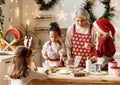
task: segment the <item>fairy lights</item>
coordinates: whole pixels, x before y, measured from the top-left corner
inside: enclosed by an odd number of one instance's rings
[[[18,6],[16,9],[16,17],[19,17],[19,13],[20,11]]]
[[[13,3],[13,0],[10,0],[11,3]]]
[[[14,1],[17,3],[18,3],[18,0]]]
[[[27,8],[30,6],[26,5],[26,9]]]
[[[26,23],[26,27],[29,27],[30,25],[30,20],[26,20],[25,23]]]
[[[18,0],[10,0],[10,5],[9,6],[10,10],[9,11],[10,15],[9,20],[9,28],[12,28],[14,26],[12,25],[15,21],[14,20],[14,18],[19,18],[20,14],[20,8],[18,6],[19,2],[18,4]],[[13,3],[14,4],[17,4],[15,5],[14,6],[17,6],[13,8]]]

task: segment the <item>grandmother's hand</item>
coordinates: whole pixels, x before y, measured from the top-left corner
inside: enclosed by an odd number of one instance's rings
[[[72,58],[68,58],[66,61],[66,65],[73,65],[74,59]]]

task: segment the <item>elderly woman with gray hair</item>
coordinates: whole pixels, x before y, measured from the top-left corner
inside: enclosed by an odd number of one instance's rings
[[[87,58],[88,57],[92,57],[92,55],[89,50],[90,49],[85,48],[86,43],[94,43],[95,39],[94,31],[92,27],[92,24],[89,23],[89,13],[83,8],[79,8],[75,10],[73,18],[74,20],[74,22],[67,30],[65,42],[67,53],[68,61],[67,59],[69,65],[70,64],[74,64],[76,66],[85,67],[85,62]],[[77,63],[76,61],[77,59]]]

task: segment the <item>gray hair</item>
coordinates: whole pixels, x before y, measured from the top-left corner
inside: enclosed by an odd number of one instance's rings
[[[85,8],[79,7],[80,8],[76,9],[73,15],[73,19],[75,19],[75,17],[80,16],[85,17],[83,18],[89,19],[89,12],[88,14],[87,10],[83,9]]]

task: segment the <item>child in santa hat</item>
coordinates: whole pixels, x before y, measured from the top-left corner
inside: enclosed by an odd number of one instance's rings
[[[95,63],[100,64],[101,64],[103,69],[107,68],[107,65],[109,61],[114,60],[113,58],[113,54],[114,55],[116,50],[115,47],[114,42],[115,30],[112,24],[105,18],[102,18],[98,20],[93,23],[94,26],[96,31],[96,35],[98,38],[98,42],[96,43],[96,47],[93,46],[95,45],[89,45],[91,44],[87,45],[87,48],[90,48],[92,53],[96,58],[97,56],[97,62]]]

